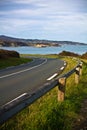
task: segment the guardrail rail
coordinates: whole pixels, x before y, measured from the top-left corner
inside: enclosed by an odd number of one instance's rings
[[[62,102],[63,100],[64,102],[65,96],[65,91],[66,83],[66,79],[74,73],[75,73],[75,83],[77,84],[79,83],[80,75],[82,75],[82,62],[79,62],[78,65],[67,73],[62,75],[63,76],[59,76],[58,78],[51,80],[53,81],[48,82],[42,86],[41,87],[41,88],[34,93],[30,95],[28,93],[24,93],[24,95],[23,96],[18,98],[17,100],[13,100],[12,102],[8,104],[8,103],[0,108],[0,124],[2,124],[17,113],[23,109],[30,105],[42,96],[48,92],[52,89],[56,87],[57,85],[58,87],[58,101]]]

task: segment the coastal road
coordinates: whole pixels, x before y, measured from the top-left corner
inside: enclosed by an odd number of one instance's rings
[[[64,67],[64,61],[57,59],[48,59],[38,58],[34,58],[32,62],[26,64],[18,65],[20,66],[15,66],[1,70],[0,71],[0,106],[4,105],[14,99],[18,97],[23,95],[25,93],[31,94],[41,87],[44,83],[48,82],[58,74]]]

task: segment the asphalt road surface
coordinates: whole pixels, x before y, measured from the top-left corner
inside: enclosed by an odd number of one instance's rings
[[[57,59],[45,59],[35,58],[32,62],[25,64],[20,65],[15,67],[14,66],[12,67],[1,70],[0,71],[0,106],[4,105],[14,99],[18,97],[23,95],[25,93],[31,94],[41,87],[44,83],[49,82],[53,78],[60,72],[64,65],[64,61]]]

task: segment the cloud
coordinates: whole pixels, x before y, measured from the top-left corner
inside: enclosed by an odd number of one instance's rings
[[[18,34],[18,32],[21,36],[21,32],[31,33],[32,32],[34,37],[34,34],[38,36],[38,37],[41,36],[47,37],[48,35],[52,40],[53,35],[60,35],[60,34],[64,36],[67,32],[67,34],[71,34],[73,35],[77,33],[79,34],[82,33],[87,32],[86,25],[87,27],[87,10],[86,8],[82,9],[83,5],[81,1],[81,0],[77,1],[79,0],[66,0],[66,2],[58,0],[18,0],[4,0],[1,2],[0,0],[0,4],[3,5],[0,9],[0,33],[2,33],[6,32],[11,34],[12,33]],[[37,33],[38,31],[38,35]]]
[[[78,34],[76,33],[80,34],[84,32],[87,32],[87,27],[86,29],[87,23],[87,14],[82,15],[84,14],[76,14],[74,15],[68,14],[64,16],[63,15],[51,16],[49,18],[49,22],[48,20],[47,24],[45,24],[44,30],[48,32],[56,32],[56,34],[63,33],[61,34],[70,33],[73,35]]]
[[[14,1],[9,1],[19,5],[31,5],[32,7],[36,7],[40,8],[43,7],[41,8],[46,7],[47,3],[46,0],[16,0]]]
[[[0,11],[0,14],[7,16],[16,17],[20,17],[24,18],[26,17],[28,18],[32,16],[34,18],[35,16],[41,18],[39,17],[43,18],[42,17],[46,18],[53,15],[60,15],[62,11],[62,14],[66,15],[68,12],[71,13],[75,14],[77,9],[78,8],[75,8],[78,7],[76,5],[77,2],[73,2],[74,4],[71,4],[70,4],[69,0],[68,0],[65,2],[61,0],[62,1],[57,0],[53,1],[54,0],[17,0],[11,1],[13,0],[6,0],[9,1],[11,3],[15,3],[17,7],[14,8],[14,5],[12,9],[11,5],[10,8],[8,3],[8,6],[5,7],[9,9],[7,11],[7,9],[5,10],[4,8],[4,11]],[[72,3],[72,0],[71,1],[71,3]],[[22,3],[22,7],[21,5]],[[76,7],[75,7],[74,6],[76,6]]]
[[[36,28],[36,32],[38,30],[43,30],[45,32],[50,32],[48,33],[52,32],[50,31],[58,33],[59,32],[65,33],[66,32],[70,32],[75,33],[77,29],[77,32],[82,32],[87,31],[87,27],[86,29],[87,23],[87,14],[74,14],[76,15],[72,14],[72,15],[69,13],[66,14],[68,15],[63,15],[61,12],[60,14],[48,16],[45,20],[41,19],[33,18],[35,19],[28,19],[12,18],[3,18],[0,20],[0,24],[1,28],[5,31],[7,31],[9,27],[9,31],[10,30],[14,29],[12,30],[17,31],[26,30],[28,28],[30,30],[34,30],[34,32]],[[7,29],[6,27],[7,25]]]
[[[25,20],[21,19],[2,19],[1,21],[0,19],[0,24],[4,26],[5,25],[9,25],[9,27],[21,27],[22,28],[24,26],[29,26],[29,27],[33,26],[37,24],[40,24],[38,20],[31,20],[23,19]]]

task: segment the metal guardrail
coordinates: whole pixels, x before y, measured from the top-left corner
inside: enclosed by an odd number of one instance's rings
[[[2,124],[10,118],[16,114],[23,109],[30,105],[42,96],[48,92],[55,87],[58,86],[59,89],[58,94],[58,101],[63,101],[65,97],[65,91],[66,79],[71,75],[74,73],[75,73],[75,83],[78,83],[79,81],[79,77],[82,73],[82,64],[80,61],[79,64],[77,66],[67,73],[62,75],[62,76],[57,77],[59,78],[54,79],[51,81],[47,83],[42,86],[41,87],[41,88],[34,93],[30,95],[26,93],[23,93],[25,94],[21,97],[20,97],[16,100],[14,100],[10,103],[8,103],[0,108],[0,124]]]

